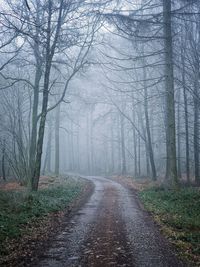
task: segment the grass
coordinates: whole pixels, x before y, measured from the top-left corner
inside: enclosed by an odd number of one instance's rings
[[[166,190],[159,188],[149,188],[151,189],[146,189],[139,193],[139,195],[146,209],[154,214],[155,219],[160,223],[164,232],[171,240],[175,244],[182,250],[182,255],[195,262],[200,261],[200,192],[198,189],[190,188],[185,188],[178,191]]]
[[[6,253],[6,249],[4,247],[4,241],[9,239],[16,238],[20,237],[23,233],[25,227],[24,226],[33,220],[41,218],[50,213],[62,210],[68,205],[75,200],[82,190],[85,183],[78,181],[71,181],[66,182],[61,185],[55,185],[45,189],[41,189],[37,192],[29,194],[26,192],[9,192],[1,191],[0,194],[0,253]]]

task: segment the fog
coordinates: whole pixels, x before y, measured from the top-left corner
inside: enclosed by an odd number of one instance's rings
[[[132,3],[128,1],[53,1],[49,0],[39,1],[15,1],[1,0],[2,8],[0,22],[0,56],[0,115],[1,175],[5,179],[11,176],[25,184],[30,184],[33,190],[37,190],[40,175],[56,175],[70,173],[107,176],[118,175],[129,175],[138,178],[144,177],[155,180],[163,180],[167,185],[177,186],[181,180],[199,182],[199,92],[199,14],[200,4],[196,1],[163,1],[157,0],[147,1],[143,0]]]

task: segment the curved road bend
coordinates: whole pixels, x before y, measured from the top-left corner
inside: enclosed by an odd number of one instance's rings
[[[166,240],[160,235],[159,231],[148,214],[141,209],[135,195],[121,185],[108,179],[100,177],[83,177],[92,181],[95,185],[95,189],[93,194],[89,200],[75,215],[65,226],[63,231],[52,240],[49,248],[39,259],[38,263],[33,266],[44,267],[105,267],[109,266],[156,267],[169,267],[188,266],[177,259]]]

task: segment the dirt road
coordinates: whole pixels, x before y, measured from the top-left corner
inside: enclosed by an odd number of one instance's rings
[[[95,190],[89,201],[83,207],[70,221],[65,223],[63,231],[56,236],[49,246],[49,250],[45,251],[34,266],[43,267],[68,267],[79,266],[96,267],[119,266],[135,266],[160,267],[187,266],[179,261],[171,250],[169,245],[165,239],[160,235],[159,231],[148,214],[141,209],[135,194],[116,182],[100,177],[84,177],[90,180],[95,184]]]

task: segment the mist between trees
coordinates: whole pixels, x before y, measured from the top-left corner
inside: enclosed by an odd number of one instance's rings
[[[0,16],[0,125],[1,171],[2,180],[13,176],[32,190],[37,190],[40,175],[45,174],[74,172],[95,175],[131,174],[135,177],[148,177],[154,180],[163,179],[165,185],[178,188],[181,180],[199,183],[200,179],[199,166],[199,113],[200,47],[200,1],[168,0],[137,0],[133,1],[91,0],[40,0],[15,1],[2,0]]]

